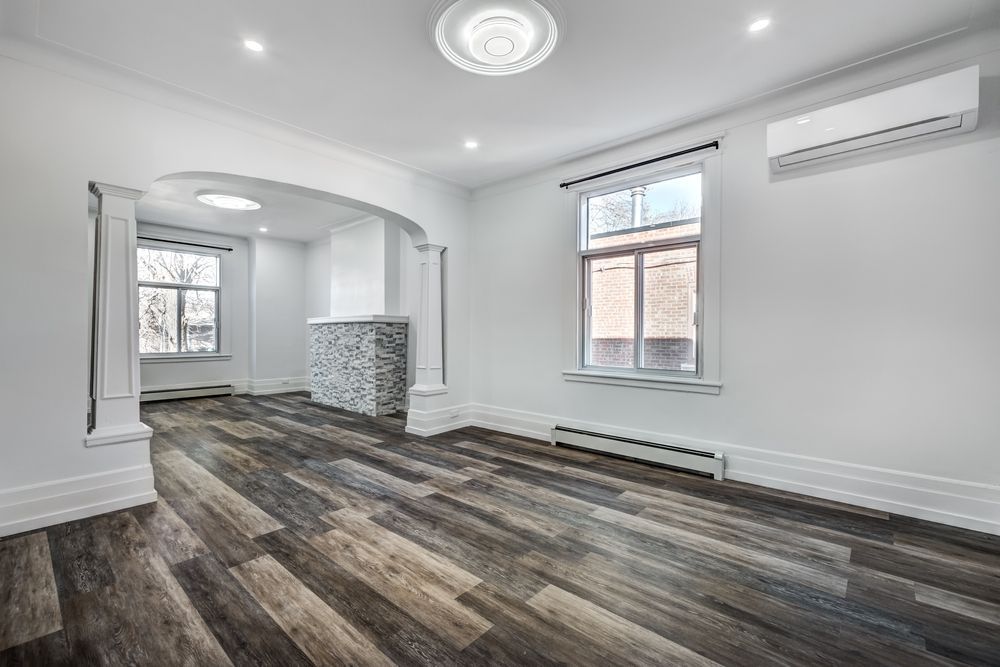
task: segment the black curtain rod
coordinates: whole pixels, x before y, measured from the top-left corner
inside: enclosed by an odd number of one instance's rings
[[[719,145],[718,140],[708,143],[632,164],[560,184],[559,188],[567,188],[577,184],[593,180],[662,161],[696,152],[711,148],[718,149]]]
[[[142,235],[137,235],[137,239],[142,240],[162,242],[182,245],[194,247],[222,250],[229,252],[233,251],[232,247],[209,244],[173,239],[162,237]]]

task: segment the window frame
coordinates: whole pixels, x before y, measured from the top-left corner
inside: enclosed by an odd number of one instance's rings
[[[222,253],[202,250],[195,250],[177,246],[184,245],[165,242],[147,242],[137,243],[137,252],[141,249],[158,250],[184,254],[215,257],[217,262],[217,285],[213,286],[163,282],[137,280],[138,288],[174,289],[177,293],[177,311],[176,315],[178,352],[140,353],[140,361],[157,361],[215,359],[229,357],[222,350],[222,293],[223,285],[222,270],[223,266]],[[185,352],[181,350],[181,326],[184,303],[183,293],[188,290],[199,291],[215,291],[215,349],[211,351],[201,351]]]
[[[574,367],[563,372],[565,381],[584,382],[712,394],[721,393],[720,335],[721,277],[721,167],[722,147],[709,154],[694,157],[688,156],[674,161],[632,170],[626,176],[621,174],[569,188],[576,198],[577,235],[576,258],[577,289]],[[596,257],[610,257],[672,249],[691,244],[695,238],[697,243],[696,354],[695,372],[641,368],[641,345],[638,337],[635,345],[636,363],[630,368],[588,365],[590,334],[590,286],[587,271],[589,259]],[[702,177],[701,233],[695,237],[690,236],[598,249],[589,249],[588,198],[693,174],[701,172]],[[642,338],[641,307],[642,270],[636,257],[636,336]]]

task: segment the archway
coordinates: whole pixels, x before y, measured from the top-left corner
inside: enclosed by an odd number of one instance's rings
[[[136,308],[138,297],[136,257],[136,204],[147,193],[95,182],[90,188],[98,200],[97,234],[99,239],[95,291],[95,331],[92,376],[93,412],[99,423],[90,440],[93,444],[105,444],[106,439],[148,440],[148,434],[137,419],[140,388]],[[236,194],[247,190],[315,201],[353,209],[379,218],[404,230],[418,253],[419,309],[416,321],[410,321],[410,335],[416,342],[415,382],[409,390],[412,408],[424,410],[429,397],[448,393],[444,380],[442,254],[444,247],[429,243],[424,228],[410,218],[376,205],[332,193],[291,184],[226,173],[190,171],[172,173],[157,179],[150,188],[187,181],[211,181]]]

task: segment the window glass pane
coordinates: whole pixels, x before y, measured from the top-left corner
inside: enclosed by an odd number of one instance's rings
[[[702,178],[700,172],[590,198],[587,202],[588,232],[587,248],[592,249],[627,245],[700,234],[702,199]]]
[[[176,353],[178,349],[177,342],[177,290],[165,288],[139,287],[139,332],[140,354]]]
[[[182,352],[217,352],[216,312],[217,308],[217,292],[210,290],[183,290],[183,308],[180,334]]]
[[[588,354],[588,365],[594,366],[634,368],[635,308],[635,259],[633,254],[619,257],[592,259],[588,263],[590,294],[590,336]]]
[[[696,315],[697,265],[697,247],[685,247],[643,254],[643,278],[642,285],[643,331],[642,368],[694,373],[697,369],[696,328],[694,324]]]
[[[138,278],[140,282],[160,282],[206,286],[219,286],[218,256],[139,247],[138,252]]]

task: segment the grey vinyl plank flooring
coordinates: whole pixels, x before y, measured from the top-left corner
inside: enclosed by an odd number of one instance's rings
[[[144,419],[154,427],[153,462],[159,499],[156,503],[0,539],[0,665],[297,665],[302,664],[415,665],[845,665],[1000,665],[1000,537],[735,482],[723,482],[474,428],[419,440],[405,433],[402,415],[374,419],[314,404],[301,394],[197,399],[143,405]]]

